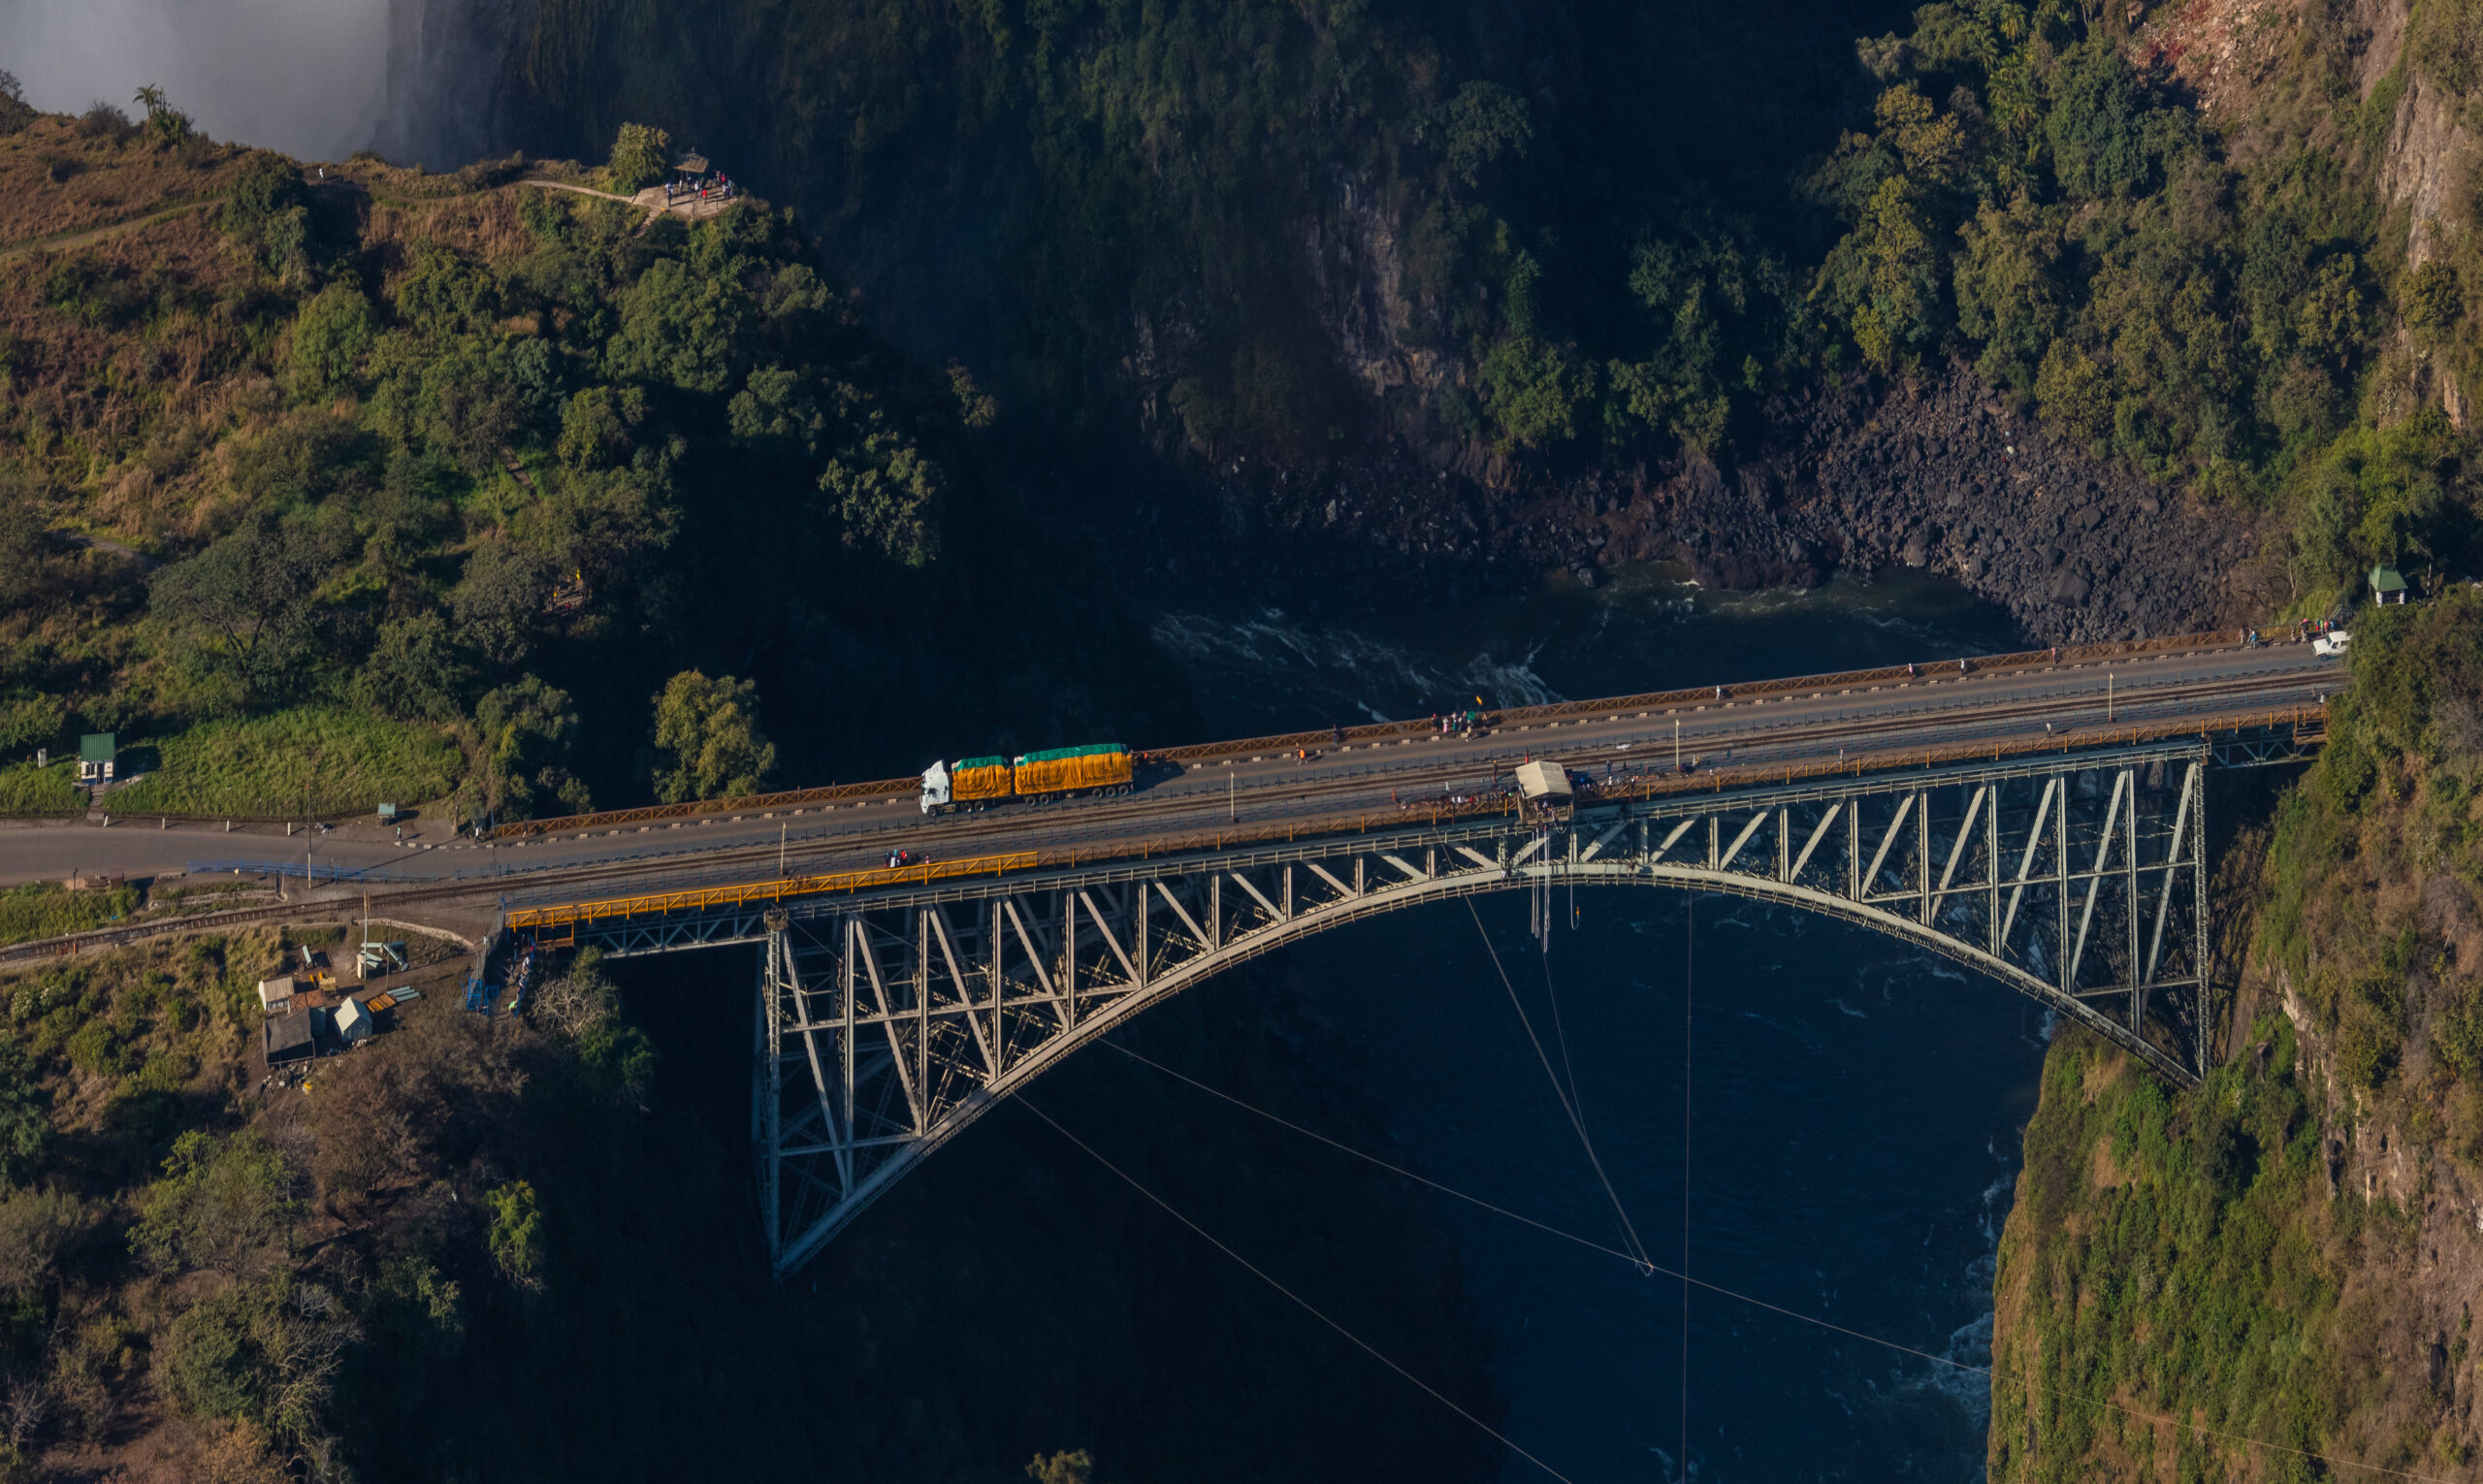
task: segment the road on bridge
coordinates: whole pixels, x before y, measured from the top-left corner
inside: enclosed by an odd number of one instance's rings
[[[367,890],[403,917],[434,904],[465,923],[489,907],[572,901],[884,865],[894,849],[943,861],[1008,852],[1096,847],[1401,809],[1487,789],[1527,758],[1557,758],[1597,780],[1671,773],[1678,754],[1705,768],[1798,766],[1936,747],[2017,744],[2110,726],[2164,726],[2316,703],[2345,686],[2344,666],[2299,643],[2247,647],[2230,643],[2069,663],[1957,672],[1955,664],[1872,685],[1781,686],[1671,706],[1506,726],[1470,739],[1423,734],[1323,750],[1306,761],[1286,751],[1190,762],[1145,775],[1128,798],[1006,807],[985,813],[924,819],[911,793],[770,814],[672,820],[513,840],[400,850],[384,839],[325,837],[311,847],[320,867],[371,868],[373,881],[322,890],[341,900]],[[305,841],[134,820],[102,831],[83,824],[0,830],[0,882],[60,877],[73,869],[169,872],[205,860],[301,861]]]

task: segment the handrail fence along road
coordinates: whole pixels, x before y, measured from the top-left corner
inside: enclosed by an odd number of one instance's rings
[[[955,880],[1212,851],[1323,834],[1369,833],[1519,814],[1529,806],[1504,791],[1455,801],[1426,801],[1382,814],[1358,811],[1214,830],[1089,845],[994,854],[951,860],[803,875],[514,909],[504,917],[509,931],[541,933],[607,920],[733,909],[826,894],[852,894]],[[2203,719],[2089,728],[2038,738],[1897,750],[1807,764],[1724,765],[1686,775],[1655,775],[1610,786],[1588,785],[1578,808],[1593,808],[1745,788],[1849,777],[1962,762],[1991,762],[2112,746],[2289,727],[2299,734],[2324,726],[2326,707],[2313,705],[2256,710]]]
[[[2099,644],[1721,686],[1727,698],[1755,697],[1833,687],[1840,689],[1950,675],[2017,673],[2088,664],[2101,660],[2242,647],[2245,641],[2233,629],[2146,640]],[[492,829],[490,839],[516,839],[701,816],[735,815],[889,797],[916,791],[920,779],[909,777],[504,823]],[[1333,745],[1374,742],[1429,732],[1429,719],[1416,719],[1147,750],[1139,755],[1149,762],[1195,762]],[[1483,712],[1482,726],[1492,728],[1694,704],[1714,698],[1720,687],[1703,686],[1631,695],[1559,702]]]

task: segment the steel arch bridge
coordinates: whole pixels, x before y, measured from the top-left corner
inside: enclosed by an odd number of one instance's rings
[[[760,900],[661,919],[581,923],[577,939],[624,956],[736,943],[759,943],[751,1122],[769,1256],[780,1278],[801,1266],[895,1181],[1001,1100],[1152,1004],[1250,957],[1369,917],[1450,898],[1564,884],[1665,887],[1744,896],[1821,912],[1948,956],[2086,1025],[2178,1083],[2195,1084],[2206,1069],[2212,1019],[2205,777],[2222,750],[2192,738],[1683,796],[1311,838],[771,903]]]

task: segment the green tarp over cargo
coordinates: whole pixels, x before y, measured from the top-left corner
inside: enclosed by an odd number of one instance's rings
[[[1124,744],[1113,743],[1076,746],[1032,753],[1019,757],[1016,760],[1019,765],[1034,762],[1050,761],[1088,757],[1113,756],[1128,752]]]

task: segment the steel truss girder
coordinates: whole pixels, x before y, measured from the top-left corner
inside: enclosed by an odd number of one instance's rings
[[[668,948],[754,934],[763,941],[754,1115],[771,1262],[780,1277],[807,1261],[890,1184],[1016,1088],[1159,1000],[1266,952],[1369,917],[1449,898],[1566,882],[1681,887],[1792,905],[1877,930],[1979,970],[2112,1041],[2177,1083],[2203,1076],[2209,1026],[2204,744],[2192,742],[1714,796],[1554,820],[1503,821],[1030,875],[792,907],[764,920],[726,920],[664,940]]]

